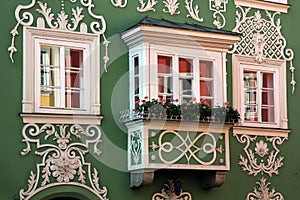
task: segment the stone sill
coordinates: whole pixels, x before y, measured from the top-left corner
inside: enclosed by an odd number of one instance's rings
[[[42,123],[61,124],[89,124],[100,125],[103,118],[103,116],[99,115],[77,115],[71,114],[69,115],[65,114],[39,113],[21,113],[20,115],[23,120],[23,123]]]

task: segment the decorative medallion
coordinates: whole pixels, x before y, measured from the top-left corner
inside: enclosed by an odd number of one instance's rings
[[[258,188],[255,188],[254,186],[254,191],[248,194],[246,200],[284,200],[284,198],[282,194],[278,192],[275,191],[275,188],[273,188],[270,192],[270,188],[269,187],[271,183],[267,183],[267,180],[263,177],[259,180],[260,181],[255,183],[258,185]]]
[[[42,157],[42,161],[36,165],[36,172],[31,171],[30,177],[28,181],[28,190],[21,189],[20,194],[20,200],[29,199],[37,193],[47,188],[65,184],[78,186],[89,190],[102,200],[107,200],[107,191],[106,187],[100,188],[99,179],[99,173],[96,168],[91,169],[91,163],[87,162],[85,156],[89,152],[89,148],[93,149],[93,153],[100,155],[99,145],[101,141],[101,132],[98,126],[90,125],[85,128],[79,125],[60,125],[46,124],[42,125],[34,124],[26,124],[22,129],[23,140],[27,146],[21,153],[25,157],[31,150],[31,145],[36,143],[35,155]]]
[[[283,137],[269,137],[265,136],[265,141],[261,140],[257,141],[257,136],[243,135],[235,135],[238,141],[242,144],[247,144],[243,149],[247,156],[240,155],[240,160],[239,165],[241,165],[243,171],[247,171],[249,176],[250,175],[256,176],[260,173],[269,175],[271,178],[273,174],[279,175],[279,170],[277,170],[283,166],[283,162],[284,157],[279,156],[280,151],[277,145],[281,145],[287,138]],[[255,144],[255,148],[250,144]],[[272,147],[272,150],[268,149]]]
[[[145,3],[144,0],[139,0],[140,6],[141,7],[137,7],[137,10],[140,12],[146,12],[151,11],[155,12],[155,8],[153,7],[159,2],[156,0],[146,0],[149,2]]]
[[[251,56],[255,57],[257,62],[261,63],[265,61],[265,58],[279,60],[284,60],[290,62],[290,70],[292,74],[292,79],[291,83],[292,87],[292,93],[294,93],[296,82],[294,78],[294,73],[295,69],[292,62],[294,57],[294,53],[292,49],[286,48],[287,44],[285,37],[281,34],[281,27],[282,29],[280,18],[276,19],[276,16],[280,14],[278,11],[272,14],[266,10],[265,13],[265,18],[263,18],[261,11],[257,10],[254,15],[248,17],[251,8],[247,8],[243,9],[242,7],[238,6],[237,7],[240,11],[236,10],[236,25],[233,31],[237,32],[242,34],[240,41],[235,43],[232,48],[229,52],[241,55]]]
[[[192,198],[191,194],[187,192],[183,192],[181,188],[181,182],[178,180],[168,180],[161,191],[161,193],[156,193],[152,196],[152,200],[192,200]]]
[[[165,6],[168,9],[164,9],[162,10],[166,13],[170,13],[172,15],[176,14],[180,14],[180,11],[177,11],[178,7],[179,9],[180,2],[179,4],[178,0],[164,0],[163,2]]]
[[[198,5],[194,6],[193,5],[193,0],[185,0],[185,7],[189,13],[187,16],[188,17],[190,17],[195,20],[199,22],[203,22],[203,18],[200,18],[199,15],[199,7]]]
[[[229,0],[209,0],[209,7],[211,11],[214,11],[213,18],[214,18],[213,25],[217,27],[216,28],[220,29],[224,27],[226,23],[226,20],[223,14],[223,12],[226,12],[226,8],[228,1]]]
[[[40,8],[37,8],[36,11],[44,17],[49,28],[54,29],[58,29],[68,31],[76,31],[79,25],[81,32],[87,32],[87,25],[81,22],[85,16],[82,14],[83,8],[79,7],[73,8],[71,9],[73,17],[69,20],[69,16],[65,13],[65,9],[64,0],[61,0],[61,11],[57,14],[57,18],[55,20],[55,14],[53,13],[51,8],[49,8],[47,3],[43,3],[39,0],[37,3]],[[26,10],[32,9],[36,5],[36,0],[31,0],[31,3],[28,5],[18,5],[15,11],[15,16],[17,21],[16,25],[11,32],[12,37],[11,46],[7,49],[10,53],[10,57],[12,62],[14,62],[13,55],[18,50],[15,46],[15,39],[18,34],[18,29],[20,25],[25,26],[31,26],[34,21],[34,17],[32,13]],[[90,22],[90,31],[95,34],[102,35],[104,40],[103,45],[105,46],[106,52],[105,56],[103,57],[105,70],[107,70],[107,64],[109,60],[108,53],[108,46],[110,42],[107,40],[104,34],[106,30],[106,22],[103,16],[95,14],[92,10],[95,6],[92,2],[92,0],[70,0],[71,3],[75,3],[79,1],[83,7],[87,8],[89,14],[95,21]],[[44,25],[45,23],[43,18],[37,18],[38,25]],[[68,22],[71,21],[71,23]]]

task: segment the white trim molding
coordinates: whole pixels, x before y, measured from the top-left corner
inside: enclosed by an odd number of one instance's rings
[[[237,6],[241,6],[255,8],[259,9],[272,11],[284,13],[287,13],[289,8],[290,8],[290,5],[286,3],[288,1],[286,0],[282,0],[285,2],[283,2],[280,0],[235,0],[235,5]]]
[[[84,188],[94,193],[100,200],[108,200],[106,187],[100,187],[99,178],[99,173],[97,169],[91,167],[91,163],[86,161],[86,155],[91,148],[95,155],[99,156],[101,152],[99,148],[101,141],[101,131],[99,127],[94,125],[83,126],[79,125],[64,125],[42,124],[25,124],[22,131],[23,140],[26,144],[26,148],[21,153],[21,155],[25,156],[31,152],[31,147],[34,143],[36,149],[35,154],[41,157],[42,161],[36,164],[36,172],[32,171],[28,181],[28,190],[22,189],[20,191],[20,200],[28,200],[36,194],[48,188],[63,185],[72,185]]]

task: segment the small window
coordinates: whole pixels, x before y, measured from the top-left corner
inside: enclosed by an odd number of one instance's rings
[[[234,55],[233,60],[233,94],[234,106],[240,110],[242,121],[242,125],[251,126],[277,128],[287,128],[287,113],[286,90],[286,84],[285,71],[286,67],[284,61],[271,61],[266,64],[260,64],[256,62],[254,58],[251,58]]]
[[[47,120],[51,118],[52,122],[57,120],[61,123],[70,123],[74,115],[100,115],[100,95],[99,88],[100,84],[99,39],[98,35],[73,32],[63,32],[63,35],[60,30],[42,29],[30,27],[26,27],[24,33],[25,38],[24,49],[24,72],[23,115],[23,122],[35,122],[41,119]],[[89,123],[88,116],[82,121],[78,119],[77,123]],[[44,117],[40,114],[47,114],[47,117],[43,115]],[[64,116],[57,117],[58,114]]]

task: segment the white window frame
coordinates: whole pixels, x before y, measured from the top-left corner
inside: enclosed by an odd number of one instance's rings
[[[163,55],[172,57],[173,78],[173,99],[180,99],[180,95],[179,70],[178,68],[179,66],[178,62],[179,58],[185,58],[193,60],[193,78],[192,89],[193,93],[192,96],[196,98],[198,102],[200,100],[200,92],[199,90],[200,86],[199,84],[200,80],[199,65],[199,61],[203,60],[206,61],[213,61],[213,85],[216,86],[220,85],[225,86],[226,82],[223,75],[226,74],[226,70],[222,64],[223,56],[222,58],[222,53],[218,52],[210,51],[206,51],[180,47],[164,46],[152,44],[150,51],[150,69],[149,73],[150,81],[150,98],[158,99],[158,76],[157,67],[158,61],[157,59],[159,55]],[[222,106],[226,99],[226,87],[221,91],[217,91],[215,86],[213,92],[213,98],[214,106],[218,105]]]
[[[241,126],[257,127],[270,128],[278,128],[287,129],[288,127],[287,111],[286,78],[286,63],[285,61],[266,59],[266,62],[260,64],[252,57],[247,56],[233,55],[233,67],[232,76],[233,84],[233,106],[239,110],[241,117]],[[260,70],[264,72],[270,72],[274,73],[274,78],[275,82],[274,86],[275,122],[248,122],[244,120],[244,90],[243,73],[245,69],[250,71],[251,69],[255,71]]]
[[[284,13],[287,13],[290,6],[288,3],[288,0],[235,0],[235,5],[237,5],[245,7],[255,8],[259,9],[272,11]]]
[[[24,122],[35,122],[47,119],[52,122],[57,122],[59,117],[59,123],[67,123],[74,122],[74,118],[76,118],[77,123],[99,123],[99,118],[89,120],[88,116],[91,115],[95,116],[100,115],[100,93],[99,89],[100,85],[100,58],[99,60],[100,50],[99,46],[100,42],[99,35],[94,34],[73,32],[40,28],[30,27],[24,27],[24,40],[23,75],[23,111],[22,116]],[[41,78],[40,65],[40,46],[43,45],[64,46],[74,48],[78,48],[83,50],[84,70],[84,108],[74,108],[69,109],[63,108],[42,107],[40,103],[40,82]],[[61,115],[58,117],[54,115]],[[82,115],[83,117],[77,117]]]

